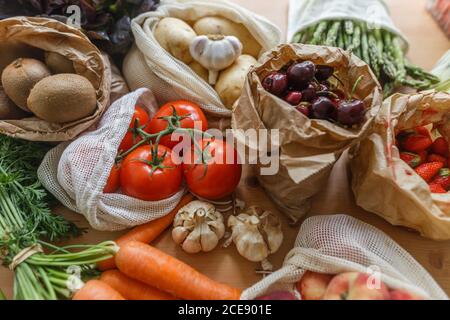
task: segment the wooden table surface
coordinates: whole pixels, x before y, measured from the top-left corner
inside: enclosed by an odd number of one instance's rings
[[[425,239],[414,233],[399,227],[395,227],[373,214],[367,212],[356,206],[348,182],[348,172],[345,156],[336,165],[330,177],[328,185],[323,191],[314,198],[312,210],[309,215],[330,214],[348,214],[376,226],[388,234],[412,255],[427,269],[446,292],[450,295],[450,241],[438,242]],[[410,49],[409,58],[416,64],[429,70],[450,46],[449,41],[425,9],[426,0],[387,0],[394,22],[405,34],[410,42]],[[212,278],[242,288],[250,286],[262,277],[254,272],[258,265],[247,261],[239,255],[234,247],[216,249],[210,253],[190,255],[185,253],[175,245],[171,238],[170,233],[166,231],[153,245],[186,262]],[[234,1],[271,20],[285,32],[287,23],[288,0],[271,1],[267,0],[234,0]],[[250,167],[245,167],[243,177],[237,192],[239,198],[243,198],[248,205],[258,205],[281,215],[274,205],[258,185]],[[292,247],[299,228],[288,227],[283,217],[283,227],[285,238],[283,245],[278,252],[268,259],[277,267],[281,266],[284,256]],[[87,234],[73,241],[77,243],[96,243],[103,240],[114,239],[120,234],[90,230]],[[0,271],[0,286],[10,298],[12,291],[12,273],[3,267]],[[54,212],[63,214],[84,227],[88,226],[84,218],[62,207],[57,207]]]

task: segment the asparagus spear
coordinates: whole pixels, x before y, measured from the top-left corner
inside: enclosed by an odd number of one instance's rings
[[[321,21],[317,26],[314,32],[311,42],[311,44],[322,44],[322,39],[326,33],[327,26],[327,22],[325,21]]]
[[[361,50],[362,60],[364,60],[367,64],[371,65],[371,62],[368,51],[369,51],[368,45],[367,32],[366,26],[365,23],[361,23]]]
[[[334,21],[336,22],[332,22],[331,25],[330,29],[328,31],[326,39],[324,44],[327,46],[336,46],[337,44],[337,39],[339,31],[340,23],[339,21]]]

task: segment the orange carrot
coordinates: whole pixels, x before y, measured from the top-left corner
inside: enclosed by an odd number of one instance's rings
[[[116,264],[121,272],[130,277],[186,300],[236,300],[240,298],[241,290],[215,281],[200,273],[183,262],[149,245],[139,242],[132,241],[122,245],[115,257]]]
[[[168,214],[158,219],[154,220],[142,225],[136,227],[131,230],[117,239],[116,242],[119,247],[123,244],[129,241],[136,241],[144,243],[150,243],[155,239],[167,228],[171,225],[178,210],[190,202],[195,198],[189,193],[184,195],[179,204]],[[102,271],[116,268],[115,262],[113,258],[97,263],[97,267]]]
[[[118,292],[124,297],[128,300],[177,300],[174,296],[143,283],[128,277],[117,270],[109,270],[102,273],[100,280],[110,286]]]
[[[72,300],[126,300],[122,295],[112,288],[107,284],[98,280],[90,280],[73,296]]]

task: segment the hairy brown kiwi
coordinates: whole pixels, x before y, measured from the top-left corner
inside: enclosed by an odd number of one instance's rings
[[[57,74],[43,79],[34,86],[28,99],[28,107],[37,117],[49,122],[56,123],[63,123],[75,121],[86,117],[92,114],[96,108],[96,92],[93,86],[85,77],[75,74]]]
[[[52,72],[52,73],[56,74],[63,73],[75,73],[73,62],[64,56],[58,53],[54,52],[45,52],[45,60],[46,64]]]
[[[43,50],[28,45],[14,40],[9,40],[5,41],[0,41],[0,74],[10,63],[19,58],[32,58],[40,60],[43,60],[44,52]]]
[[[31,90],[35,84],[44,78],[50,76],[50,71],[45,64],[38,60],[27,58],[19,58],[14,61],[3,70],[1,79],[4,90],[8,97],[19,107],[28,112],[27,103],[27,99]]]
[[[3,88],[0,85],[0,120],[12,120],[21,119],[26,117],[30,115],[24,111],[16,106],[8,97],[4,92]]]

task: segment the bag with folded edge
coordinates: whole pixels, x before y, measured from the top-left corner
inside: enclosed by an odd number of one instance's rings
[[[267,143],[279,153],[279,168],[269,175],[261,170],[268,167],[259,156],[256,166],[256,175],[260,184],[281,210],[295,224],[310,210],[312,197],[324,188],[333,166],[345,150],[351,147],[370,133],[372,122],[380,107],[382,100],[381,89],[377,80],[367,64],[354,55],[339,48],[297,44],[288,44],[277,47],[266,53],[250,71],[247,77],[242,94],[232,116],[232,129],[238,143],[246,146],[250,158],[252,153],[265,154],[265,144],[248,138],[244,133],[254,130],[266,129],[271,132],[267,134]],[[271,72],[280,70],[291,62],[309,60],[316,64],[333,66],[342,83],[342,91],[350,92],[354,84],[361,75],[362,79],[355,91],[354,97],[363,100],[366,110],[364,123],[358,127],[347,128],[326,120],[310,119],[299,112],[288,103],[266,91],[260,82]],[[274,138],[272,137],[272,133],[278,133]]]
[[[147,89],[142,88],[123,96],[109,107],[94,130],[85,133],[73,141],[62,143],[48,152],[38,170],[39,179],[46,189],[52,193],[63,205],[72,210],[83,215],[94,229],[105,231],[115,231],[140,225],[168,214],[178,204],[186,190],[184,186],[172,197],[159,201],[145,201],[127,196],[119,192],[105,194],[103,191],[117,155],[118,148],[129,127],[136,105],[143,107],[152,116],[158,109],[158,105],[153,94]]]
[[[400,152],[396,144],[396,135],[403,130],[413,129],[418,126],[433,126],[431,133],[434,138],[442,136],[450,140],[450,94],[431,90],[411,95],[401,94],[395,94],[384,101],[379,113],[375,119],[373,132],[353,150],[350,162],[352,177],[352,187],[357,205],[384,218],[391,224],[404,226],[418,231],[422,236],[436,240],[450,240],[450,192],[441,194],[431,192],[427,183],[405,162],[400,157]]]
[[[277,290],[287,290],[302,298],[294,287],[306,271],[310,271],[328,274],[338,274],[344,272],[352,271],[367,273],[369,269],[379,273],[380,279],[391,289],[403,289],[427,299],[440,300],[447,300],[448,297],[426,270],[407,252],[385,234],[376,228],[359,220],[347,215],[327,215],[323,216],[314,216],[305,220],[301,227],[293,249],[288,253],[281,268],[263,279],[244,291],[240,298],[244,300],[253,299]]]
[[[396,27],[390,15],[388,7],[384,0],[290,0],[289,7],[287,41],[291,42],[296,33],[325,20],[353,20],[365,22],[371,25],[383,28],[397,35],[402,40],[401,44],[406,52],[408,48],[408,43],[406,38],[402,32]]]
[[[123,73],[126,80],[132,90],[143,87],[151,89],[157,97],[160,104],[180,99],[185,99],[199,104],[207,116],[211,127],[224,128],[229,126],[229,119],[232,113],[223,103],[214,88],[201,78],[185,63],[173,57],[170,53],[163,49],[153,35],[153,30],[161,19],[165,17],[174,17],[186,21],[194,21],[207,16],[220,16],[244,25],[262,47],[261,53],[279,44],[281,37],[281,33],[279,29],[267,20],[232,2],[221,0],[163,0],[156,11],[144,13],[132,20],[132,30],[135,37],[135,45],[126,56],[123,66]]]

